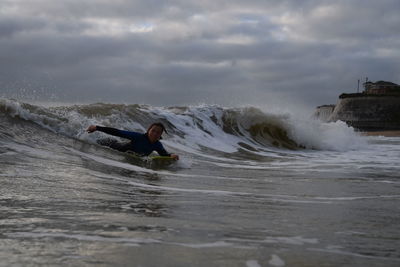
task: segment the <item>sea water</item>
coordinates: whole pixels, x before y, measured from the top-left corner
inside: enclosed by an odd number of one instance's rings
[[[243,266],[248,267],[271,266],[400,266],[400,183],[399,174],[400,138],[374,137],[363,137],[341,122],[326,124],[308,119],[300,120],[288,114],[273,114],[254,108],[226,108],[206,105],[190,107],[154,107],[142,105],[124,105],[102,104],[56,107],[46,107],[0,98],[0,266]],[[169,130],[162,141],[167,150],[180,155],[180,161],[168,166],[154,167],[132,160],[124,154],[96,144],[96,139],[107,136],[99,131],[89,135],[85,130],[89,124],[95,124],[142,132],[154,121],[162,121]]]

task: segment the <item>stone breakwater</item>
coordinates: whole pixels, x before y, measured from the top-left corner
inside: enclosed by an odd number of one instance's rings
[[[339,98],[337,105],[327,105],[318,107],[315,113],[315,117],[327,122],[332,122],[340,120],[345,122],[349,125],[360,131],[381,131],[400,130],[400,94],[386,95],[371,95],[359,93],[357,94],[342,94]]]

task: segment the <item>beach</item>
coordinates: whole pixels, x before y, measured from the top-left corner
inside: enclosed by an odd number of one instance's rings
[[[400,130],[395,130],[397,131],[375,131],[365,132],[361,132],[362,135],[369,136],[377,136],[394,137],[400,137]]]
[[[304,266],[400,266],[400,260],[400,190],[399,171],[400,137],[362,136],[343,123],[324,124],[314,121],[299,121],[287,115],[282,116],[251,108],[228,108],[204,105],[175,108],[143,105],[101,104],[47,107],[24,104],[14,100],[0,99],[0,195],[0,266],[7,266],[199,266],[215,267]],[[97,144],[96,140],[107,135],[99,132],[89,134],[85,131],[88,125],[95,124],[143,132],[152,121],[163,121],[168,127],[168,132],[161,141],[168,151],[178,154],[181,159],[172,165],[153,167],[147,158],[133,159],[125,154]]]

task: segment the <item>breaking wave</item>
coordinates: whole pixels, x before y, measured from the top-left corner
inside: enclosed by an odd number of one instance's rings
[[[156,121],[164,123],[167,129],[163,142],[169,147],[189,152],[195,151],[205,153],[234,153],[264,155],[268,153],[276,153],[283,150],[288,151],[294,151],[307,149],[326,150],[342,150],[355,149],[363,144],[363,139],[343,122],[329,123],[322,123],[309,118],[297,118],[289,114],[275,114],[266,112],[254,107],[247,107],[229,108],[212,105],[166,107],[155,107],[144,105],[107,104],[103,103],[49,107],[40,106],[7,99],[0,99],[0,111],[11,120],[17,120],[24,123],[33,123],[58,134],[88,142],[94,142],[102,133],[97,132],[90,135],[84,132],[88,125],[94,124],[135,131],[144,132],[150,124]]]

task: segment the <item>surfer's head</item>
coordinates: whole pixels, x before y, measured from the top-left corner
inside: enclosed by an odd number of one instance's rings
[[[147,135],[151,143],[153,143],[163,138],[161,136],[164,131],[166,132],[166,129],[162,123],[154,123],[150,125],[150,126],[147,130]]]

